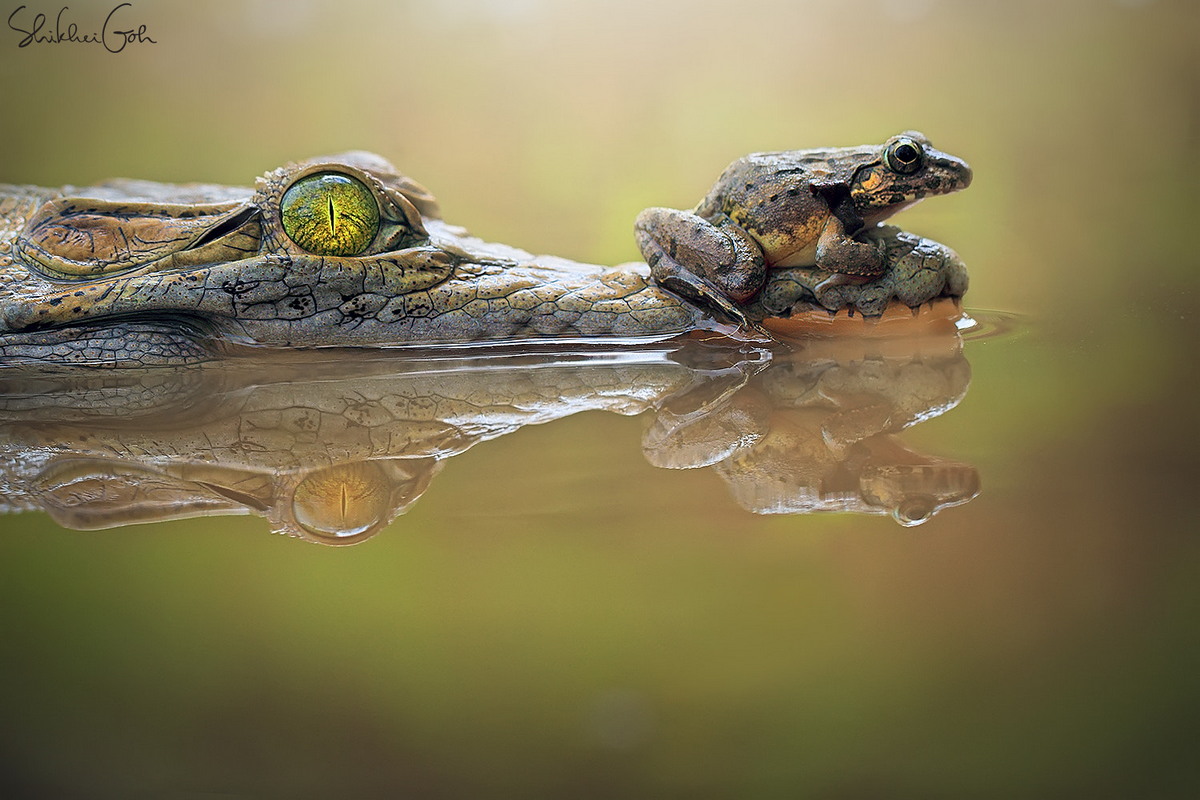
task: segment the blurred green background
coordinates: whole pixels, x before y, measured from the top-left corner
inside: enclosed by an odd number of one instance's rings
[[[904,213],[898,224],[956,247],[973,272],[968,307],[1019,312],[1020,332],[966,345],[975,380],[962,406],[906,436],[912,445],[978,466],[983,495],[909,532],[884,519],[841,516],[760,519],[738,509],[712,473],[656,471],[640,457],[640,420],[592,412],[519,432],[454,458],[415,508],[366,545],[327,549],[268,535],[257,517],[188,521],[91,534],[61,531],[40,514],[0,517],[0,770],[15,792],[104,797],[176,793],[284,796],[1194,797],[1199,785],[1200,673],[1195,408],[1197,261],[1192,225],[1200,132],[1200,7],[1189,0],[737,2],[462,0],[438,3],[260,2],[136,3],[117,12],[156,40],[115,54],[80,43],[18,47],[19,33],[0,28],[0,182],[55,185],[121,177],[244,184],[287,160],[350,149],[376,150],[437,193],[447,218],[486,238],[594,262],[636,259],[630,222],[647,205],[692,206],[729,161],[749,151],[877,142],[912,127],[974,166],[974,186]],[[93,31],[115,3],[73,2],[63,18]],[[58,13],[58,5],[29,5],[13,23]]]

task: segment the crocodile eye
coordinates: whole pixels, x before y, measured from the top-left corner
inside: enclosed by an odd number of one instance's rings
[[[313,254],[332,256],[352,256],[363,252],[375,238],[379,228],[379,206],[371,190],[359,180],[345,174],[334,172],[322,172],[304,177],[289,187],[282,197],[280,207],[284,230],[296,245]]]
[[[922,150],[919,144],[913,140],[903,136],[890,145],[886,153],[887,164],[894,171],[903,174],[912,174],[920,168],[922,157]]]

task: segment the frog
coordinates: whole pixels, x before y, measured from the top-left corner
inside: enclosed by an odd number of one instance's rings
[[[911,130],[893,136],[880,145],[752,153],[731,163],[693,211],[654,207],[639,213],[634,226],[638,246],[657,284],[738,324],[749,325],[741,305],[753,299],[767,283],[770,269],[813,266],[831,274],[814,287],[819,302],[830,289],[850,283],[865,283],[883,276],[890,263],[879,243],[864,239],[864,233],[924,198],[958,191],[970,185],[973,171],[963,159],[936,150],[922,132]]]

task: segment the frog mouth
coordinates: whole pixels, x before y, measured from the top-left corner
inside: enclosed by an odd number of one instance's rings
[[[955,192],[968,188],[973,181],[973,172],[967,163],[956,157],[934,151],[929,152],[931,167],[935,168],[939,177],[928,190],[927,194],[931,195],[946,194]]]

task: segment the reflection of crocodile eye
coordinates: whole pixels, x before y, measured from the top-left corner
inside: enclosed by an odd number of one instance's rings
[[[921,524],[929,519],[936,511],[936,504],[932,498],[928,497],[917,496],[904,499],[892,513],[893,518],[903,526],[910,527]]]
[[[329,467],[306,476],[295,489],[292,501],[292,512],[297,523],[316,540],[331,544],[356,542],[386,522],[392,510],[390,486],[384,472],[370,461]]]
[[[922,151],[919,145],[910,138],[899,138],[888,149],[886,155],[888,166],[893,170],[902,174],[911,174],[918,170],[921,164]]]
[[[294,243],[312,254],[334,256],[352,256],[363,252],[376,236],[379,226],[379,207],[374,195],[361,181],[341,173],[322,172],[299,179],[283,195],[280,206],[284,230]]]

